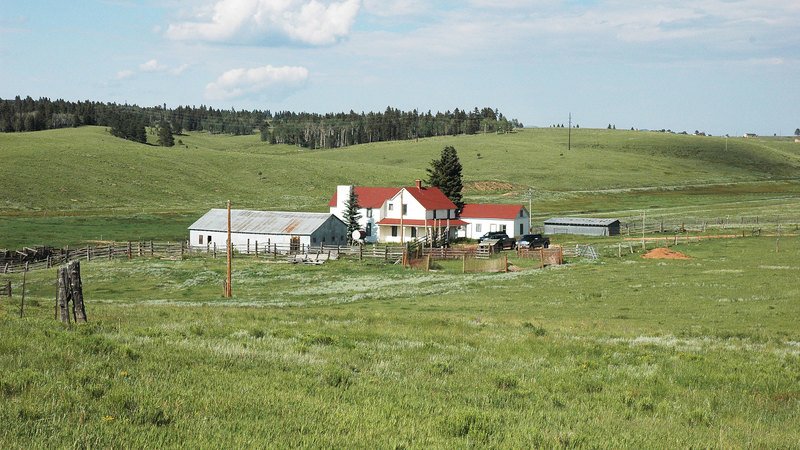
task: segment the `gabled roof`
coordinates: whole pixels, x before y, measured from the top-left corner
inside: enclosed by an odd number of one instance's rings
[[[437,210],[456,209],[457,207],[438,187],[415,187],[405,187],[404,189],[410,194],[427,210]]]
[[[358,203],[361,208],[372,208],[374,209],[381,208],[385,200],[393,197],[401,189],[390,187],[377,187],[355,186],[355,192],[358,198]],[[336,207],[338,202],[337,196],[337,192],[335,192],[329,203],[329,207]]]
[[[231,232],[236,233],[269,234],[304,235],[310,235],[331,218],[341,222],[338,218],[329,213],[288,212],[272,211],[231,210]],[[227,231],[227,209],[212,209],[200,218],[189,227],[190,230],[195,230],[223,232]]]
[[[524,208],[522,205],[506,204],[465,204],[460,216],[461,218],[486,219],[507,219],[512,220],[518,217],[520,210]]]

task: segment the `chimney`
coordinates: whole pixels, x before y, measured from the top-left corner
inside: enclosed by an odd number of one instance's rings
[[[415,185],[417,189],[422,189],[422,181],[420,179],[416,179],[415,181]]]

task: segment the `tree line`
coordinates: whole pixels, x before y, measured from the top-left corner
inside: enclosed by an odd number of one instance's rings
[[[417,110],[405,111],[389,107],[383,112],[357,113],[352,110],[348,113],[322,114],[309,113],[279,112],[265,122],[261,128],[261,140],[276,144],[287,144],[310,148],[335,148],[364,143],[413,139],[437,136],[467,134],[510,132],[523,126],[518,120],[507,118],[496,109],[486,107],[480,110],[476,107],[471,111],[456,109],[452,111],[422,113]]]
[[[163,105],[148,107],[124,104],[98,102],[89,100],[74,102],[61,99],[53,100],[43,97],[36,100],[17,96],[13,100],[0,98],[0,132],[23,132],[91,125],[108,126],[112,135],[139,142],[146,142],[146,127],[158,128],[160,135],[168,129],[173,133],[188,131],[204,131],[216,134],[248,135],[259,131],[263,141],[275,144],[287,144],[310,148],[335,148],[371,142],[402,140],[448,135],[510,132],[524,125],[515,119],[509,119],[496,109],[489,108],[440,112],[403,111],[389,107],[383,112],[315,113],[282,111],[274,113],[268,110],[226,110],[205,106],[180,106],[170,109]]]

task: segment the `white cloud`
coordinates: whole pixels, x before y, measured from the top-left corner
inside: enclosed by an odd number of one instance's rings
[[[128,78],[134,75],[134,72],[131,70],[122,70],[116,73],[116,79],[120,80]]]
[[[196,40],[226,43],[239,43],[292,42],[307,45],[330,45],[349,34],[360,7],[360,0],[327,1],[323,0],[217,0],[211,7],[197,10],[189,21],[170,24],[166,32],[167,36],[176,40]]]
[[[269,65],[261,67],[246,69],[240,68],[226,71],[213,82],[207,85],[205,91],[205,97],[210,100],[226,100],[251,96],[272,95],[278,97],[283,97],[293,91],[300,89],[306,84],[309,74],[308,70],[304,67],[292,66],[275,67]]]
[[[166,66],[158,63],[157,59],[152,59],[139,65],[139,70],[143,72],[159,72],[167,70]]]

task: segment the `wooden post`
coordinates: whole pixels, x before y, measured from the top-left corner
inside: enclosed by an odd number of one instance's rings
[[[68,308],[69,296],[68,272],[66,267],[62,267],[58,269],[58,292],[57,296],[58,300],[58,308],[60,312],[60,318],[63,324],[69,325],[70,319]]]
[[[153,257],[154,255],[154,244],[152,240],[149,242],[150,252],[150,256]]]
[[[227,262],[226,289],[226,297],[228,298],[232,297],[232,288],[231,284],[232,272],[232,254],[231,231],[231,202],[229,199],[227,202]]]
[[[544,252],[544,248],[542,247],[540,247],[540,269],[545,267],[545,261]]]
[[[213,245],[213,258],[216,259],[217,255],[217,249],[216,242],[214,242]]]
[[[777,239],[776,237],[776,253],[779,253],[780,249],[780,244],[779,246],[780,238],[779,236]]]
[[[23,271],[23,276],[22,291],[21,295],[20,314],[20,318],[22,318],[24,313],[24,304],[26,289],[26,276],[28,269],[28,262],[26,262]]]
[[[508,272],[508,255],[506,254],[504,254],[504,268],[503,272],[506,273]]]
[[[621,258],[621,243],[618,243],[618,257]]]
[[[362,261],[363,259],[363,246],[361,243],[359,246],[359,261]]]
[[[127,246],[127,256],[129,260],[132,259],[132,244],[129,240]]]
[[[463,255],[462,256],[462,273],[466,273],[466,254],[465,254]]]
[[[137,256],[141,257],[143,256],[142,247],[142,243],[143,242],[139,241],[137,243]]]
[[[250,240],[248,237],[246,244],[246,254],[249,255],[250,253]]]
[[[181,241],[180,255],[181,259],[183,259],[185,251],[185,241]]]
[[[257,260],[259,255],[258,245],[258,241],[255,241],[255,254]]]
[[[86,323],[87,319],[83,299],[82,284],[79,261],[74,261],[68,265],[67,271],[68,269],[69,284],[72,303],[74,321],[77,323]]]
[[[277,252],[278,254],[277,247],[277,243],[274,243],[273,246],[274,260],[277,260]]]
[[[385,247],[384,256],[384,260],[387,261],[388,261],[388,254],[389,250],[388,245]]]

